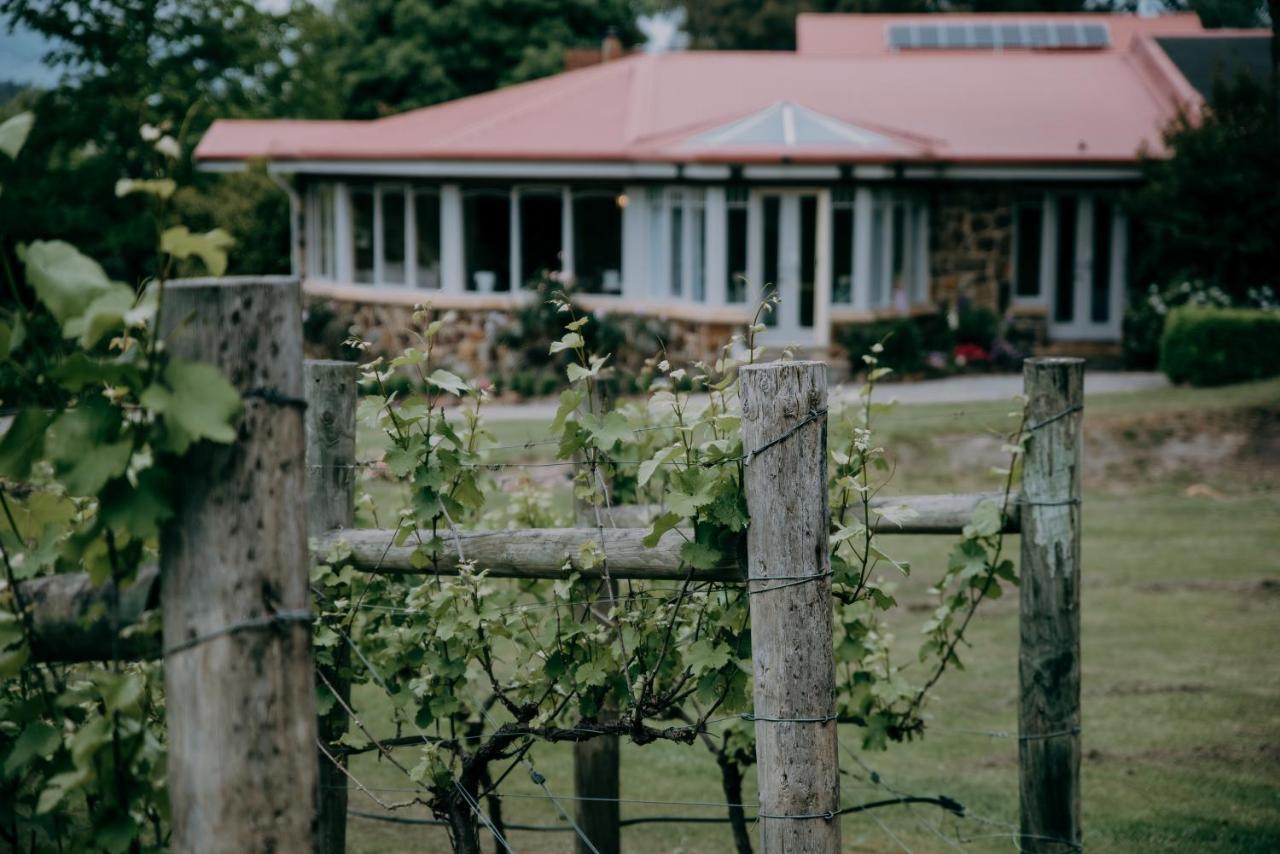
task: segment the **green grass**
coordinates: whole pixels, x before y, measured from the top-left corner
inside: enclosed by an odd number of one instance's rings
[[[1176,472],[1159,478],[1108,480],[1104,471],[1087,480],[1083,543],[1083,827],[1088,850],[1115,852],[1259,852],[1280,850],[1280,638],[1280,459],[1254,461],[1249,482],[1211,471]],[[981,818],[953,819],[925,807],[883,810],[843,819],[845,851],[948,851],[957,843],[969,851],[1014,851],[1008,831],[1017,814],[1017,740],[980,734],[1016,730],[1017,597],[1009,597],[987,605],[971,629],[964,670],[947,674],[929,708],[933,716],[923,740],[859,757],[893,788],[912,793],[951,795]],[[957,435],[1005,426],[1008,404],[978,404],[959,417],[925,418],[957,407],[903,406],[886,424],[889,448],[904,449],[893,492],[992,486],[984,458],[960,469],[942,468],[969,447]],[[1171,389],[1087,398],[1086,447],[1105,430],[1124,434],[1129,424],[1214,415],[1230,425],[1236,411],[1280,403],[1280,380],[1210,390]],[[722,802],[717,770],[705,748],[660,744],[640,748],[623,744],[623,799]],[[901,537],[886,543],[893,554],[913,561],[913,577],[900,583],[893,627],[905,661],[930,601],[925,590],[942,568],[951,538]],[[726,825],[642,825],[622,831],[626,851],[732,851]],[[447,839],[439,829],[387,825],[353,817],[350,826],[351,851],[447,850]],[[568,747],[540,745],[530,755],[554,794],[572,795],[571,753]],[[545,800],[508,798],[502,807],[508,821],[554,824],[555,808]],[[846,752],[841,755],[846,803],[884,796]],[[367,755],[354,762],[353,773],[370,786],[405,787],[405,778],[387,764]],[[509,841],[517,851],[564,851],[572,844],[569,835],[512,831]],[[715,815],[718,809],[625,803],[623,817],[670,814]],[[507,795],[540,793],[519,768],[502,788]],[[374,692],[360,691],[356,703],[374,719],[385,715],[385,705]],[[1187,481],[1212,483],[1218,497],[1186,495]],[[353,792],[352,808],[378,810],[365,796]],[[859,734],[847,727],[842,744],[855,749]],[[387,799],[408,798],[408,793],[385,792]],[[743,797],[755,801],[754,779]],[[424,815],[418,806],[399,814]]]

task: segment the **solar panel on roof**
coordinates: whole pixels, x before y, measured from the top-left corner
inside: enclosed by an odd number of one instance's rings
[[[1104,47],[1108,46],[1110,42],[1108,29],[1105,25],[1099,24],[1084,24],[1082,27],[1082,37],[1084,45],[1090,47]]]
[[[913,48],[928,49],[1007,49],[1028,48],[1039,49],[1091,47],[1100,48],[1110,45],[1108,28],[1104,24],[1076,22],[1054,22],[1027,20],[995,24],[967,22],[896,24],[887,27],[886,37],[889,48],[897,50]]]
[[[999,27],[1000,37],[1000,43],[1002,47],[1016,48],[1025,46],[1025,41],[1023,37],[1022,27],[1017,24],[1004,24]]]

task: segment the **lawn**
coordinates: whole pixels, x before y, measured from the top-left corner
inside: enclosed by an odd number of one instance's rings
[[[1209,391],[1174,389],[1086,398],[1086,468],[1083,585],[1083,821],[1086,847],[1094,851],[1227,852],[1280,850],[1280,634],[1280,382],[1268,381]],[[964,670],[947,674],[930,707],[933,716],[924,739],[879,753],[863,753],[854,727],[842,733],[843,794],[846,804],[885,796],[888,790],[951,796],[967,806],[972,817],[957,820],[926,807],[892,808],[843,819],[847,851],[1011,851],[1017,804],[1016,729],[1017,597],[991,602],[971,629]],[[887,446],[899,452],[894,492],[991,488],[988,466],[999,464],[999,441],[983,433],[1005,426],[1008,404],[902,407],[884,422]],[[720,816],[722,809],[654,802],[723,802],[716,768],[705,748],[661,744],[639,748],[623,744],[623,818],[662,815]],[[925,591],[945,560],[951,538],[901,537],[887,544],[917,568],[897,593],[906,606],[894,622],[906,658],[930,601]],[[727,825],[643,824],[623,830],[627,851],[732,851]],[[350,826],[351,851],[447,850],[447,839],[438,828],[385,824],[353,816]],[[537,788],[519,768],[503,786],[506,821],[554,825],[558,814]],[[539,745],[531,759],[568,810],[573,789],[569,748]],[[405,778],[386,763],[364,755],[353,766],[353,774],[388,800],[408,797]],[[512,831],[508,840],[517,851],[567,851],[571,834]],[[375,719],[386,712],[379,696],[365,691],[356,700]],[[505,424],[503,434],[536,436],[536,425]],[[381,811],[370,799],[353,791],[352,809]],[[754,803],[753,779],[743,797]],[[423,816],[417,807],[396,815]]]

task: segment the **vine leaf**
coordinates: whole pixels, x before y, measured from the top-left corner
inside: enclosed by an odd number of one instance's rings
[[[240,396],[217,367],[209,364],[174,358],[164,369],[165,385],[153,384],[140,395],[142,404],[165,417],[170,436],[166,449],[181,454],[194,442],[204,438],[224,444],[234,441],[236,434],[231,422],[242,408]]]
[[[629,437],[631,432],[627,419],[621,414],[617,412],[611,412],[602,417],[591,415],[583,415],[581,424],[591,435],[595,445],[602,450],[607,450],[611,448],[618,442],[623,441]]]
[[[102,267],[96,262],[65,241],[36,241],[18,248],[18,254],[24,265],[30,282],[40,300],[64,329],[68,321],[81,316],[93,301],[112,288],[112,284]]]
[[[994,536],[1001,530],[1001,508],[993,501],[988,499],[979,503],[974,510],[970,523],[963,528],[962,534],[965,539],[971,539]]]
[[[443,369],[437,369],[426,379],[429,384],[456,396],[461,396],[470,391],[470,385],[457,375]]]
[[[653,520],[651,532],[643,540],[644,545],[649,548],[655,547],[663,535],[678,525],[683,518],[675,513],[669,512],[661,515]]]
[[[43,452],[45,434],[48,427],[54,419],[54,415],[39,409],[24,409],[17,414],[9,428],[0,439],[0,475],[19,481],[25,480],[30,473],[33,463],[40,458]]]
[[[712,546],[694,541],[690,541],[683,544],[680,550],[680,555],[683,561],[697,569],[709,570],[718,566],[721,559],[721,552]]]
[[[16,158],[24,145],[34,122],[34,113],[27,111],[12,117],[0,124],[0,149],[12,159]]]
[[[193,255],[199,257],[212,276],[221,276],[225,273],[227,265],[227,250],[236,242],[227,232],[220,228],[213,229],[203,234],[192,233],[186,226],[176,226],[166,230],[161,237],[161,251],[176,258],[185,259]]]
[[[11,776],[26,765],[33,758],[48,758],[61,743],[60,734],[54,727],[42,721],[37,720],[28,724],[13,745],[11,752],[4,764],[5,776]]]

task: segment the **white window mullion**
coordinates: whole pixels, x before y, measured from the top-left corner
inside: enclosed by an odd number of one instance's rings
[[[930,220],[930,204],[926,201],[916,203],[915,242],[915,265],[913,286],[916,304],[927,304],[931,301],[930,284],[930,236],[929,232]]]
[[[335,249],[336,263],[335,276],[339,281],[350,283],[354,281],[353,257],[354,253],[354,238],[350,199],[349,186],[344,182],[340,182],[335,185]]]
[[[727,222],[726,192],[722,186],[707,189],[704,202],[705,208],[706,236],[704,251],[704,275],[706,303],[711,306],[721,306],[727,303]]]
[[[385,280],[385,274],[383,253],[385,248],[384,244],[382,198],[383,185],[375,185],[373,189],[373,285],[382,285]]]
[[[853,284],[852,305],[855,311],[866,312],[870,310],[871,296],[871,274],[873,198],[872,190],[867,187],[858,187],[855,193]]]
[[[460,190],[457,184],[444,184],[440,189],[441,267],[441,291],[449,293],[460,293],[464,291],[465,267],[465,250],[463,230],[463,208]]]
[[[1051,308],[1055,303],[1055,297],[1058,285],[1056,280],[1057,260],[1057,216],[1058,210],[1056,197],[1050,193],[1045,193],[1043,203],[1040,270],[1040,292],[1033,302]]]
[[[639,300],[647,294],[648,268],[648,199],[644,188],[639,186],[626,186],[623,191],[627,202],[622,211],[623,226],[622,253],[623,297]]]
[[[416,215],[416,186],[407,184],[404,189],[405,209],[404,223],[405,227],[405,247],[404,262],[405,266],[404,285],[411,290],[417,287],[417,238]]]
[[[875,308],[884,308],[893,304],[893,276],[894,259],[893,250],[896,237],[894,226],[894,199],[891,191],[885,191],[878,202],[881,208],[882,238],[880,280],[876,285],[879,297]]]

